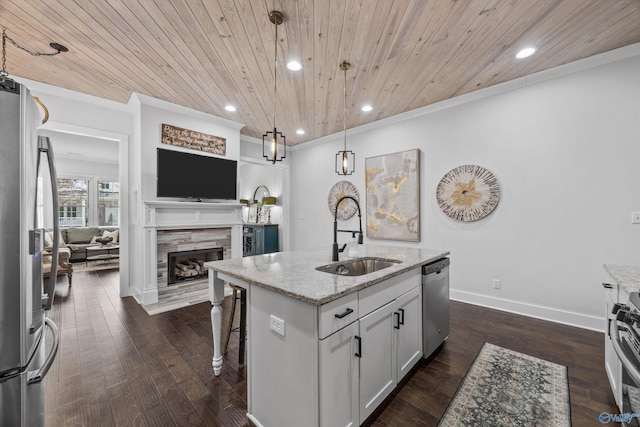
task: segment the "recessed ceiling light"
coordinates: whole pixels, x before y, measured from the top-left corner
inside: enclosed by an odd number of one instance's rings
[[[362,111],[367,112],[372,111],[372,106],[368,105],[364,105],[361,109]]]
[[[296,134],[301,135],[305,134],[305,131],[302,129],[298,129],[296,132]]]
[[[224,107],[226,111],[233,112],[237,111],[236,110],[236,108],[232,105],[227,105]]]
[[[535,54],[536,49],[532,47],[528,47],[521,50],[516,54],[516,58],[521,59],[531,56],[534,52]]]
[[[302,66],[299,62],[295,61],[291,61],[287,63],[287,68],[292,71],[297,71],[301,69],[302,67]]]

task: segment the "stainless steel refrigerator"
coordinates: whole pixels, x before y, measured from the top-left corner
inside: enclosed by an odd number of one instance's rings
[[[52,305],[55,288],[59,238],[57,196],[55,166],[50,141],[44,137],[38,137],[36,132],[40,116],[38,108],[28,89],[5,76],[0,76],[0,426],[44,426],[44,388],[42,382],[56,356],[59,340],[58,328],[47,316]],[[44,191],[52,191],[54,222],[51,279],[45,283],[42,276],[44,243],[43,214]]]

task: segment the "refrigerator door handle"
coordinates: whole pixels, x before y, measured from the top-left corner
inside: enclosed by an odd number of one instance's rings
[[[53,249],[51,267],[51,272],[46,294],[43,298],[43,309],[50,310],[53,302],[56,282],[57,278],[58,254],[59,250],[59,205],[57,179],[57,175],[55,165],[53,149],[50,141],[48,137],[38,136],[38,148],[40,153],[45,153],[47,156],[52,195],[53,221]],[[38,155],[38,164],[37,169],[39,169],[40,157]],[[35,209],[37,210],[37,201]],[[37,219],[37,211],[35,216]]]
[[[59,347],[60,339],[59,331],[56,325],[52,320],[45,316],[44,321],[45,325],[47,326],[52,330],[54,339],[53,345],[45,361],[41,367],[36,371],[29,372],[27,379],[27,384],[33,384],[41,382],[47,373],[51,366],[56,356]],[[44,330],[42,333],[45,334]]]

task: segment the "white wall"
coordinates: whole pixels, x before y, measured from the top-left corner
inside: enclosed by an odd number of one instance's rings
[[[156,149],[160,147],[184,151],[183,149],[161,143],[162,123],[226,138],[226,156],[214,156],[239,161],[240,151],[240,129],[244,125],[188,108],[143,95],[133,93],[128,104],[133,114],[132,149],[130,155],[130,160],[134,174],[131,181],[132,206],[130,211],[132,226],[131,249],[134,256],[156,259],[149,253],[156,250],[155,246],[145,247],[144,229],[142,216],[144,212],[143,202],[158,200],[156,193]],[[146,262],[132,263],[130,276],[134,287],[133,295],[140,302],[145,300],[145,292],[156,287],[155,278],[150,275],[145,276],[144,269]],[[203,151],[202,155],[209,155]]]
[[[451,294],[453,298],[596,329],[604,327],[601,280],[603,263],[638,264],[640,252],[640,225],[631,225],[631,212],[640,210],[640,55],[632,57],[567,74],[555,70],[500,88],[451,101],[425,109],[424,114],[353,130],[348,135],[347,145],[356,153],[356,173],[347,179],[358,187],[363,205],[365,201],[364,160],[369,157],[417,148],[421,149],[421,242],[409,243],[369,240],[376,244],[400,244],[451,250]],[[291,160],[293,215],[291,231],[293,249],[324,246],[329,257],[332,238],[332,219],[327,207],[327,196],[332,185],[342,179],[334,173],[334,156],[342,144],[337,134],[330,143],[309,144],[294,151]],[[470,223],[457,222],[444,215],[438,208],[435,193],[438,182],[448,170],[463,164],[476,164],[492,170],[500,182],[502,193],[497,209],[485,219]],[[492,289],[492,279],[501,279],[502,289]],[[339,238],[345,243],[349,237],[345,234]],[[352,220],[345,227],[355,227]]]
[[[132,174],[129,162],[129,140],[133,130],[133,120],[134,116],[127,105],[120,103],[22,78],[16,77],[17,81],[27,86],[33,96],[37,96],[45,105],[49,113],[49,121],[39,129],[39,133],[80,136],[94,138],[98,140],[118,143],[118,157],[119,181],[121,185],[121,193],[120,208],[122,212],[129,212],[129,178]],[[132,294],[129,266],[130,243],[129,234],[129,219],[127,214],[120,216],[120,253],[121,257],[120,268],[120,296],[127,296]]]
[[[287,207],[291,202],[288,194],[285,194],[287,187],[288,168],[284,166],[275,165],[255,159],[243,158],[240,164],[239,171],[239,198],[243,199],[252,200],[257,187],[263,185],[267,187],[271,196],[277,197],[277,205],[271,208],[271,222],[278,225],[280,250],[289,250],[288,231],[288,222]]]
[[[180,147],[161,144],[162,123],[221,137],[226,139],[226,155],[220,156],[204,152],[198,152],[202,155],[208,155],[233,160],[239,160],[240,152],[240,137],[239,130],[243,125],[208,114],[138,94],[133,94],[129,104],[136,111],[135,130],[135,139],[139,142],[133,145],[139,150],[135,157],[136,170],[140,180],[139,184],[140,200],[145,201],[157,200],[156,193],[156,149],[160,147],[178,151],[195,152],[191,150],[186,150]]]

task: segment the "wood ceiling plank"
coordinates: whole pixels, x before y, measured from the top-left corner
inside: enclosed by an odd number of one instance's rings
[[[423,20],[428,22],[432,15],[430,10],[420,1],[413,1],[403,4],[403,8],[395,9],[393,17],[389,22],[391,26],[383,31],[387,39],[388,49],[380,51],[380,66],[372,86],[369,89],[385,99],[385,106],[398,102],[402,102],[403,95],[398,89],[404,84],[410,83],[404,80],[407,76],[405,72],[409,58],[416,65],[420,63],[420,58],[416,61],[412,55],[417,38],[417,33],[422,32],[419,28]],[[349,126],[355,126],[357,122],[352,122]]]
[[[302,66],[301,70],[292,74],[296,90],[296,111],[298,115],[294,124],[296,129],[300,128],[305,131],[305,135],[297,135],[291,139],[293,146],[307,140],[317,138],[314,125],[315,121],[314,74],[313,59],[314,36],[313,17],[313,6],[314,0],[300,0],[295,2],[294,15],[292,19],[296,28],[295,33],[288,38],[288,41],[292,39],[298,40],[298,44],[295,49],[295,54],[299,56]]]
[[[520,18],[524,17],[528,20],[535,20],[537,16],[544,15],[549,5],[542,2],[521,2],[517,4],[513,3],[505,4],[494,3],[495,10],[485,9],[486,11],[475,9],[476,18],[482,23],[486,18],[496,14],[496,23],[475,28],[484,28],[484,31],[473,31],[468,43],[460,42],[455,45],[447,47],[448,53],[445,60],[436,52],[434,56],[440,58],[433,67],[427,65],[414,81],[420,84],[425,84],[425,89],[421,90],[416,87],[410,87],[411,93],[416,94],[406,103],[408,107],[421,104],[425,99],[432,99],[436,102],[456,95],[458,88],[454,87],[453,81],[468,81],[475,72],[485,64],[491,64],[492,68],[500,70],[500,61],[494,63],[509,43],[509,38],[518,38],[517,34],[510,35],[508,26],[517,28],[521,23]],[[467,21],[463,28],[473,24]],[[463,17],[455,17],[456,21],[460,21]],[[473,57],[473,61],[466,61],[468,57]],[[510,16],[508,20],[504,19],[505,16]],[[482,32],[481,38],[476,36]],[[467,70],[470,66],[475,70]],[[443,70],[450,70],[447,74]],[[484,40],[487,42],[478,44]]]
[[[225,58],[225,62],[234,63],[236,77],[235,82],[237,88],[229,101],[235,102],[237,109],[237,114],[241,116],[241,121],[255,128],[266,121],[272,106],[270,100],[267,87],[261,73],[260,58],[256,55],[254,47],[246,35],[246,27],[252,27],[253,12],[246,10],[251,6],[247,3],[236,4],[230,0],[225,0],[218,2],[203,2],[202,6],[210,18],[212,29],[215,33],[220,35],[220,41],[216,44],[219,49],[219,55]],[[232,119],[231,115],[227,114]]]
[[[33,57],[9,46],[9,73],[124,103],[133,91],[248,124],[241,133],[259,138],[272,124],[273,94],[273,26],[267,17],[270,9],[283,10],[288,19],[279,30],[278,50],[279,54],[277,124],[292,145],[342,131],[344,74],[337,65],[347,59],[353,66],[347,73],[347,129],[495,84],[640,41],[640,3],[636,0],[553,0],[467,1],[415,0],[43,0],[39,2],[4,0],[0,6],[0,21],[17,41],[32,47],[53,39],[69,46],[72,51],[52,57]],[[539,45],[539,56],[520,62],[513,61],[511,49],[528,40]],[[303,60],[303,69],[295,74],[283,67],[291,55]],[[358,109],[365,101],[374,105],[374,113],[362,113]],[[222,109],[231,100],[239,111],[233,114]],[[297,136],[294,132],[297,127],[304,127],[307,135]]]
[[[154,41],[150,46],[170,65],[181,71],[176,74],[176,80],[183,80],[189,83],[189,100],[186,106],[200,110],[215,113],[221,109],[219,95],[222,91],[221,84],[224,79],[212,79],[208,69],[203,65],[202,61],[206,60],[200,46],[188,29],[188,24],[184,22],[183,17],[189,15],[188,11],[182,10],[178,11],[171,2],[161,1],[146,2],[144,6],[136,2],[118,5],[118,11],[127,17],[127,20],[137,33],[150,35]]]
[[[136,87],[133,91],[193,108],[193,103],[188,95],[191,91],[188,76],[184,79],[180,74],[180,64],[167,55],[164,49],[153,36],[145,31],[144,27],[140,23],[137,30],[128,22],[129,18],[135,24],[140,22],[119,2],[111,2],[116,5],[117,9],[112,8],[110,4],[100,0],[84,0],[81,7],[95,17],[99,26],[108,31],[111,41],[117,47],[108,49],[113,57],[131,63],[123,69],[134,74],[138,70],[145,80],[151,82],[153,90],[149,91],[142,87]],[[170,95],[175,92],[182,94],[175,98]]]
[[[78,34],[69,34],[59,27],[52,28],[47,24],[35,25],[31,22],[48,22],[41,17],[59,16],[57,10],[49,10],[47,4],[38,9],[33,8],[28,4],[7,4],[4,13],[5,18],[9,16],[8,35],[22,45],[33,46],[31,49],[48,52],[52,50],[45,44],[44,40],[55,40],[64,44],[70,48],[70,52],[50,57],[37,57],[37,66],[34,66],[33,59],[29,59],[27,53],[16,48],[16,51],[24,58],[11,73],[38,81],[56,81],[59,86],[81,91],[92,82],[96,89],[89,92],[84,92],[97,96],[108,97],[99,90],[103,87],[95,84],[95,78],[104,79],[105,83],[104,87],[110,86],[113,91],[110,95],[120,92],[123,99],[127,91],[123,88],[114,86],[110,79],[100,66],[91,66],[92,58],[84,56],[82,52],[75,48],[77,41]],[[86,71],[78,78],[73,75],[78,69]],[[23,20],[25,14],[29,14],[31,21],[27,22]],[[55,64],[53,67],[45,63]],[[44,14],[43,9],[48,12]],[[13,49],[9,48],[8,53]]]
[[[427,48],[429,63],[429,67],[433,76],[442,76],[446,68],[447,64],[452,58],[452,52],[456,49],[458,33],[464,32],[464,28],[460,22],[468,6],[468,3],[462,2],[456,2],[448,8],[445,3],[437,2],[436,7],[433,11],[434,16],[430,21],[434,27],[434,31],[430,31],[426,40],[421,44]],[[407,68],[405,77],[407,81],[413,82],[413,85],[416,89],[412,98],[422,93],[420,76],[425,67],[416,66]],[[375,100],[376,104],[376,109],[375,120],[389,116],[391,109],[386,106],[384,101],[384,97],[377,95]],[[437,77],[432,77],[433,84],[438,85]],[[410,101],[407,105],[413,105]],[[457,23],[453,26],[451,23]]]
[[[376,62],[375,52],[378,45],[383,42],[384,32],[388,16],[392,13],[393,2],[377,2],[375,9],[369,9],[371,14],[362,15],[365,22],[369,22],[370,25],[359,27],[357,31],[361,31],[366,35],[361,46],[361,50],[363,54],[358,64],[357,72],[354,87],[356,91],[364,92],[369,95],[365,98],[371,101],[375,108],[375,113],[368,115],[369,119],[378,117],[378,111],[382,108],[383,102],[379,101],[384,98],[379,93],[372,90],[371,87],[375,79],[376,67],[380,66]],[[366,97],[358,96],[358,100]]]

